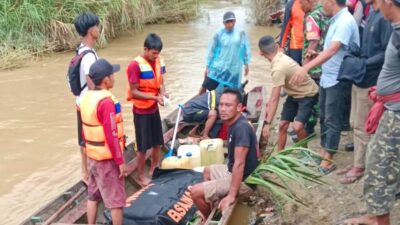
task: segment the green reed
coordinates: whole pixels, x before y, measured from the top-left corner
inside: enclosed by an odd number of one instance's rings
[[[198,15],[198,0],[1,0],[0,5],[0,69],[7,69],[22,66],[26,59],[38,55],[51,51],[60,51],[73,49],[80,40],[76,33],[73,26],[73,21],[76,16],[82,12],[89,11],[93,12],[99,16],[102,27],[102,35],[99,42],[100,46],[104,46],[109,40],[118,37],[119,34],[127,30],[142,30],[144,23],[185,22]]]

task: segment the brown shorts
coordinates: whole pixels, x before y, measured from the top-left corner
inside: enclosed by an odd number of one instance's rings
[[[88,158],[89,174],[89,178],[88,193],[90,201],[100,201],[102,198],[106,208],[111,209],[116,208],[120,208],[125,206],[125,190],[124,179],[119,179],[119,168],[116,163],[112,160],[108,160],[98,161]]]
[[[219,200],[225,197],[229,192],[232,178],[232,174],[228,170],[227,165],[211,165],[209,167],[211,180],[202,183],[203,185],[205,198],[206,202],[211,203],[215,203]],[[238,197],[247,197],[251,195],[253,191],[251,188],[242,182],[239,190]]]

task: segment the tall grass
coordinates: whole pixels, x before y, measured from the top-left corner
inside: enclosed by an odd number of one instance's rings
[[[87,11],[93,12],[99,16],[102,27],[102,34],[99,43],[102,47],[111,39],[116,37],[123,31],[132,29],[139,30],[147,23],[184,22],[192,18],[197,15],[198,5],[199,0],[2,0],[0,3],[0,69],[6,69],[21,66],[23,61],[28,57],[52,51],[60,51],[74,48],[79,39],[73,27],[73,20],[80,13]]]
[[[250,8],[254,18],[257,25],[269,25],[271,24],[271,20],[269,16],[272,13],[282,8],[284,6],[283,5],[281,0],[250,0]]]

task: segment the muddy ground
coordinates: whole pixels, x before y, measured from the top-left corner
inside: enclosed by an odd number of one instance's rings
[[[336,175],[336,170],[323,178],[329,185],[312,185],[306,190],[298,188],[298,194],[308,201],[309,207],[300,206],[291,204],[286,204],[283,216],[273,213],[263,212],[269,204],[261,204],[262,206],[257,208],[258,215],[263,214],[264,219],[259,218],[258,224],[279,225],[341,225],[345,219],[360,215],[366,212],[366,209],[362,194],[363,180],[356,181],[355,184],[343,185],[338,182],[340,176]],[[347,134],[341,136],[341,143],[339,153],[335,156],[334,160],[339,169],[351,164],[353,157],[353,152],[348,152],[344,151],[344,145],[352,140],[352,131]],[[398,200],[393,207],[391,214],[391,225],[400,225],[400,200]],[[309,144],[309,148],[316,150],[320,148],[318,137]],[[275,136],[273,140],[277,140]]]

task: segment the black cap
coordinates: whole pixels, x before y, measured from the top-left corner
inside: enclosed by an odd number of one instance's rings
[[[103,59],[99,59],[93,63],[90,68],[89,73],[90,78],[95,81],[96,80],[97,81],[101,80],[105,77],[112,75],[114,73],[119,71],[120,69],[120,65],[116,64],[110,64],[107,60]]]
[[[232,11],[230,11],[226,12],[223,16],[223,22],[229,21],[232,20],[236,20],[235,15]]]

